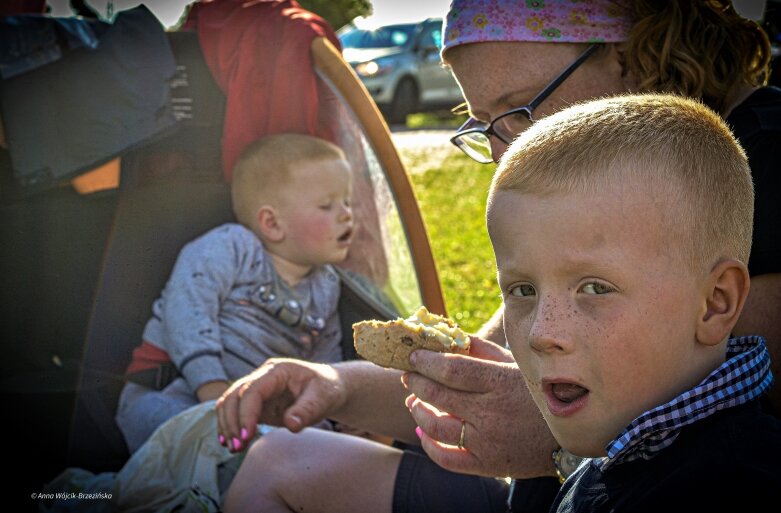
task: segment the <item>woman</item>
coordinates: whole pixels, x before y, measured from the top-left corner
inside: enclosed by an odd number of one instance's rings
[[[779,371],[781,335],[781,248],[772,230],[781,223],[777,200],[781,187],[775,168],[775,152],[781,141],[781,91],[762,87],[767,78],[770,45],[758,26],[739,17],[728,2],[714,1],[555,2],[455,0],[445,22],[443,58],[457,78],[473,116],[453,139],[457,145],[482,162],[497,161],[513,137],[532,122],[573,102],[631,91],[672,91],[701,98],[729,121],[749,154],[757,192],[754,246],[749,266],[752,276],[751,293],[735,334],[764,333]],[[416,423],[421,445],[431,459],[360,440],[322,432],[296,436],[280,430],[252,448],[226,502],[226,511],[267,500],[267,511],[312,508],[324,511],[503,511],[508,490],[497,480],[448,473],[434,463],[460,473],[527,478],[556,475],[551,455],[556,446],[527,395],[509,353],[489,342],[475,339],[473,358],[445,358],[435,353],[417,352],[413,364],[418,371],[404,376],[404,389],[398,385],[399,374],[380,370],[360,361],[326,368],[295,362],[277,362],[240,381],[220,402],[220,433],[241,439],[241,425],[252,432],[255,419],[282,422],[295,432],[325,416],[409,442]],[[544,478],[521,481],[513,497],[514,511],[547,509],[557,481]],[[288,388],[298,397],[282,418],[275,397]],[[502,341],[500,312],[481,335]],[[406,393],[411,418],[400,403]]]

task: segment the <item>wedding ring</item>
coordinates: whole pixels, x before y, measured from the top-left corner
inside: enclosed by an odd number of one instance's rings
[[[462,420],[462,424],[459,441],[458,440],[458,445],[457,445],[459,449],[464,449],[465,437],[465,420]]]

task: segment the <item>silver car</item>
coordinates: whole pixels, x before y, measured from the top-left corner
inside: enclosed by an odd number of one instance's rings
[[[440,58],[442,19],[431,18],[419,23],[386,25],[372,30],[363,29],[350,25],[340,30],[338,35],[343,47],[344,59],[350,63],[384,114],[389,123],[404,123],[409,113],[440,108],[451,108],[463,102],[461,92],[451,73],[443,67]]]

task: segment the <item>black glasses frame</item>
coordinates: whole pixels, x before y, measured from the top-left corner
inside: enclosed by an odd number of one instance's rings
[[[483,134],[487,139],[494,135],[505,144],[509,144],[513,141],[494,130],[495,124],[505,117],[521,113],[525,114],[531,124],[535,121],[532,116],[533,111],[546,99],[586,60],[599,48],[600,44],[592,44],[581,55],[566,68],[526,105],[512,109],[500,115],[486,125],[471,117],[461,126],[449,141],[459,148],[471,158],[481,163],[490,163],[494,160],[480,160],[471,152],[464,148],[465,143],[460,139],[464,136],[475,133]]]

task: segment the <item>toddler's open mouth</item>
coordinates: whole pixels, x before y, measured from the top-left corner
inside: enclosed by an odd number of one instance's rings
[[[336,240],[341,243],[349,243],[351,240],[353,232],[353,228],[349,228]]]

